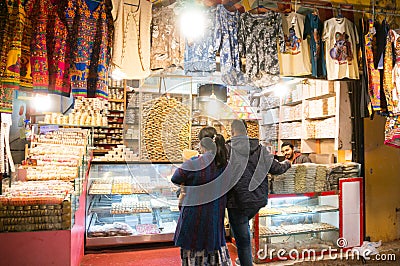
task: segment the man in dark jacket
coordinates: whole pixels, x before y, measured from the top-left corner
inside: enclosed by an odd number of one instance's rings
[[[252,266],[252,257],[251,238],[249,225],[249,221],[258,213],[259,209],[263,207],[267,204],[268,188],[268,181],[267,174],[281,174],[287,171],[291,166],[290,162],[286,160],[281,163],[274,159],[273,155],[268,152],[266,148],[260,145],[258,139],[252,139],[248,137],[245,122],[241,120],[234,120],[231,125],[232,136],[231,140],[227,142],[227,146],[230,158],[230,164],[236,169],[230,172],[234,173],[232,179],[238,181],[228,193],[228,200],[227,205],[229,220],[235,238],[240,264],[242,266]]]

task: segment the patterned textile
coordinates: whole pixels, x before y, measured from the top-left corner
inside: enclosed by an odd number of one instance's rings
[[[395,65],[393,69],[393,80],[395,85],[392,91],[392,95],[393,111],[394,114],[400,113],[400,34],[398,34],[395,30],[391,30],[392,40],[394,44],[394,46],[396,57],[396,61]]]
[[[386,99],[387,105],[387,109],[389,113],[393,113],[394,104],[392,94],[394,87],[393,78],[393,74],[392,45],[390,35],[387,36],[387,41],[385,49],[384,61],[383,80],[383,87]]]
[[[245,78],[246,78],[248,82],[258,87],[265,87],[277,83],[279,80],[280,71],[278,58],[277,43],[279,40],[279,46],[282,53],[285,49],[284,35],[282,28],[282,19],[280,14],[276,12],[270,11],[264,14],[257,14],[245,13],[241,14],[240,28],[238,33],[239,37],[239,49],[242,56],[245,56],[246,60]]]
[[[216,71],[216,52],[218,48],[215,44],[214,26],[216,7],[211,7],[204,11],[205,21],[208,22],[206,27],[202,36],[194,40],[186,40],[185,52],[184,61],[184,67],[185,75],[198,76],[206,76],[211,73]]]
[[[373,41],[375,32],[373,32],[373,21],[369,19],[368,24],[368,32],[365,36],[366,61],[367,65],[368,72],[369,90],[369,95],[371,100],[373,111],[377,111],[381,110],[380,93],[380,73],[378,69],[375,69],[374,62],[373,45]]]
[[[326,66],[324,54],[324,49],[323,44],[321,37],[323,28],[323,24],[319,18],[319,16],[311,13],[306,16],[304,27],[303,39],[306,39],[309,35],[310,39],[310,48],[311,56],[312,72],[312,76],[317,77],[326,77]]]
[[[180,29],[178,25],[177,17],[173,9],[169,7],[154,8],[152,15],[151,36],[151,56],[150,61],[151,69],[166,69],[172,66],[183,68],[183,64],[185,45],[185,39],[180,33]]]
[[[182,262],[182,266],[231,266],[232,264],[228,249],[226,246],[222,246],[221,248],[210,252],[205,251],[207,250],[198,251],[181,249],[180,252]]]
[[[392,116],[386,118],[387,120],[385,126],[385,139],[384,144],[390,146],[398,148],[400,148],[400,116]]]
[[[50,0],[29,0],[25,9],[31,20],[33,29],[31,47],[32,54],[31,58],[33,85],[34,91],[47,91],[51,93],[59,94],[68,97],[70,94],[70,84],[68,68],[69,68],[69,50],[67,46],[67,36],[68,32],[65,24],[60,17],[60,6],[55,4]]]
[[[217,250],[226,245],[225,238],[224,221],[226,202],[226,194],[208,203],[192,206],[182,206],[175,233],[174,238],[175,245],[187,250],[201,251],[206,250],[210,252]],[[200,157],[184,162],[181,167],[176,170],[171,179],[174,184],[183,184],[186,186],[198,186],[209,182],[218,178],[224,169],[217,169],[215,163],[213,162],[214,156],[212,153],[208,152]],[[190,193],[188,189],[185,198]],[[201,197],[201,195],[192,195],[197,196]],[[201,234],[197,233],[201,230]]]
[[[21,45],[20,71],[20,85],[19,89],[24,90],[32,90],[33,85],[32,83],[31,62],[31,48],[30,48],[32,37],[32,24],[30,19],[28,15],[26,14]]]
[[[21,45],[24,29],[25,17],[25,13],[22,0],[11,0],[7,2],[8,13],[8,17],[6,20],[6,27],[4,31],[3,41],[1,49],[0,74],[0,81],[3,85],[3,88],[18,89],[20,84],[21,56]]]
[[[66,19],[71,48],[71,65],[70,69],[71,81],[71,89],[74,97],[82,96],[87,97],[108,98],[107,77],[108,79],[108,66],[110,59],[113,26],[112,22],[111,7],[111,2],[108,0],[102,0],[101,3],[89,0],[68,0],[65,12]]]
[[[20,82],[21,44],[25,19],[25,14],[21,0],[10,0],[8,1],[1,1],[1,12],[0,16],[1,24],[0,33],[1,31],[0,62],[0,113],[12,113],[12,104],[13,90],[19,88]]]
[[[220,50],[220,54],[221,78],[224,83],[228,85],[239,85],[244,83],[244,77],[241,71],[241,59],[239,53],[238,31],[240,20],[240,14],[238,11],[232,12],[228,11],[223,5],[218,5],[216,12],[216,23],[215,27],[216,33],[216,46],[221,45]]]

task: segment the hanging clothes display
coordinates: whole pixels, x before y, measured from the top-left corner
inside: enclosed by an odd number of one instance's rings
[[[304,40],[309,37],[311,61],[312,69],[312,76],[317,77],[326,77],[326,66],[324,52],[324,44],[322,41],[323,24],[318,15],[316,14],[310,13],[305,17],[304,28],[303,38]]]
[[[61,8],[56,1],[50,0],[29,0],[25,8],[28,16],[32,22],[33,33],[32,34],[31,51],[32,81],[34,91],[43,91],[69,97],[70,93],[69,64],[69,48],[67,40],[68,31],[64,21],[60,19]]]
[[[203,34],[199,37],[193,40],[187,38],[186,41],[184,61],[184,67],[185,75],[196,76],[206,76],[216,71],[216,52],[218,48],[215,43],[214,24],[215,21],[216,7],[211,7],[204,10],[204,14],[206,25]]]
[[[113,27],[111,13],[109,15],[111,4],[108,0],[97,1],[87,0],[68,0],[65,12],[67,24],[69,39],[71,47],[71,65],[70,69],[71,81],[71,90],[74,97],[82,96],[87,97],[108,98],[108,91],[107,84],[111,45]]]
[[[246,58],[245,75],[246,81],[257,87],[266,87],[277,83],[280,79],[279,75],[280,71],[278,56],[277,42],[279,42],[280,52],[285,51],[285,45],[284,36],[282,28],[282,18],[280,14],[269,10],[267,13],[261,14],[257,14],[245,13],[241,14],[241,18],[239,32],[239,46],[241,55]]]
[[[374,36],[376,32],[375,30],[373,21],[369,19],[367,27],[367,32],[365,36],[365,47],[366,59],[368,79],[368,90],[372,105],[373,111],[377,111],[381,110],[380,91],[380,74],[379,70],[375,68],[374,63],[373,42]]]
[[[31,64],[31,51],[32,29],[32,24],[31,20],[27,14],[26,14],[23,31],[21,43],[21,54],[20,61],[19,82],[20,80],[19,89],[22,90],[26,90],[31,91],[33,87],[32,81]]]
[[[10,148],[10,139],[9,141],[10,130],[12,123],[12,114],[5,113],[1,113],[1,122],[0,139],[1,137],[0,144],[0,169],[1,173],[5,173],[8,168],[8,163],[10,167],[11,168],[9,168],[11,172],[15,172],[15,168]]]
[[[280,69],[280,73],[285,76],[302,76],[311,74],[311,63],[309,46],[308,39],[303,40],[304,30],[305,16],[294,12],[282,15],[282,26],[284,34],[285,42],[285,51],[279,54]]]
[[[398,148],[400,148],[400,116],[389,116],[386,121],[385,128],[385,139],[384,144],[390,146]]]
[[[393,113],[396,114],[400,114],[400,34],[395,30],[391,30],[390,33],[391,39],[393,43],[396,57],[396,61],[394,67],[393,66],[392,76],[394,84],[391,95],[392,99],[393,107]]]
[[[394,112],[395,103],[393,100],[392,94],[394,89],[393,74],[393,57],[392,44],[390,35],[387,36],[387,41],[385,49],[383,67],[384,65],[383,74],[383,88],[386,100],[387,106],[387,110],[390,114]]]
[[[4,26],[4,27],[0,29],[2,32],[2,40],[0,50],[0,113],[12,113],[13,90],[18,89],[20,84],[21,46],[25,20],[25,14],[23,5],[21,0],[9,0],[2,4],[2,10],[7,12],[1,14]],[[7,7],[3,7],[5,3]]]
[[[220,43],[220,55],[221,75],[221,79],[225,84],[230,85],[238,85],[243,84],[244,80],[243,72],[242,74],[241,69],[241,59],[239,53],[238,31],[240,20],[240,15],[239,11],[235,10],[234,12],[229,11],[221,4],[217,6],[216,17],[216,23],[215,27],[216,33],[216,43],[217,47]]]
[[[354,30],[354,24],[346,18],[333,18],[324,22],[324,26],[322,40],[325,41],[325,52],[327,71],[327,79],[331,80],[347,78],[352,79],[359,79],[359,72],[357,60],[357,45],[359,41],[358,33]]]
[[[143,79],[150,75],[150,47],[151,31],[150,33],[152,14],[152,2],[145,0],[112,0],[113,4],[112,14],[114,19],[114,24],[115,30],[113,43],[112,66],[112,71],[117,71],[121,72],[122,76],[127,79]]]
[[[150,65],[152,70],[161,69],[167,69],[170,67],[178,67],[183,68],[183,64],[185,45],[185,39],[180,33],[180,29],[178,26],[178,19],[171,4],[170,6],[157,8],[153,9],[152,15],[151,34],[151,48]]]

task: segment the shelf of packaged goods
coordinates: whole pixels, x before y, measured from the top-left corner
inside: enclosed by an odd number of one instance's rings
[[[120,129],[120,132],[112,132],[114,133],[110,132],[94,132],[94,134],[107,134],[105,135],[110,134],[122,134],[122,132],[123,134],[122,129]]]
[[[317,233],[328,232],[339,231],[339,228],[330,228],[332,229],[318,230],[311,230],[296,232],[290,232],[279,234],[260,234],[259,237],[262,238],[278,237],[283,236],[290,236],[297,235],[312,234]]]
[[[122,143],[96,143],[93,145],[103,145],[101,146],[106,145],[121,145],[124,143],[120,142]]]
[[[335,207],[331,206],[333,207],[331,209],[321,210],[310,210],[302,212],[286,212],[270,214],[260,215],[259,213],[259,217],[273,217],[280,216],[297,215],[303,215],[320,213],[337,212],[339,211],[339,209]]]
[[[283,102],[282,106],[292,106],[297,105],[302,103],[302,100],[298,100],[296,101],[284,103]]]
[[[305,100],[316,100],[320,99],[329,98],[337,95],[335,94],[337,93],[330,93],[328,94],[327,94],[316,96],[305,98]]]
[[[109,102],[115,102],[119,103],[123,103],[126,101],[123,99],[108,99]]]
[[[99,237],[92,237],[86,236],[86,247],[96,247],[122,245],[126,245],[148,243],[165,242],[169,242],[173,241],[174,233],[159,233],[161,234],[138,235],[121,236]]]
[[[297,193],[285,194],[268,194],[268,198],[278,198],[295,197],[310,197],[323,196],[338,195],[340,191],[336,190],[330,190],[332,191],[314,192]]]
[[[334,115],[327,115],[315,117],[309,117],[305,119],[307,120],[321,120],[334,117],[337,115],[332,114]]]
[[[109,126],[105,126],[91,125],[85,125],[69,124],[58,124],[44,123],[38,122],[37,126],[44,126],[51,125],[65,127],[72,127],[89,128],[109,128]]]

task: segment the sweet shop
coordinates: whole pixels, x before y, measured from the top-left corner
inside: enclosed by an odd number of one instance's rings
[[[288,260],[311,259],[327,260],[327,249],[339,253],[362,249],[369,244],[375,247],[400,239],[400,117],[400,1],[225,0],[0,0],[0,111],[1,115],[0,170],[0,254],[2,265],[211,265],[266,265]],[[246,219],[245,227],[236,223],[241,218]]]

